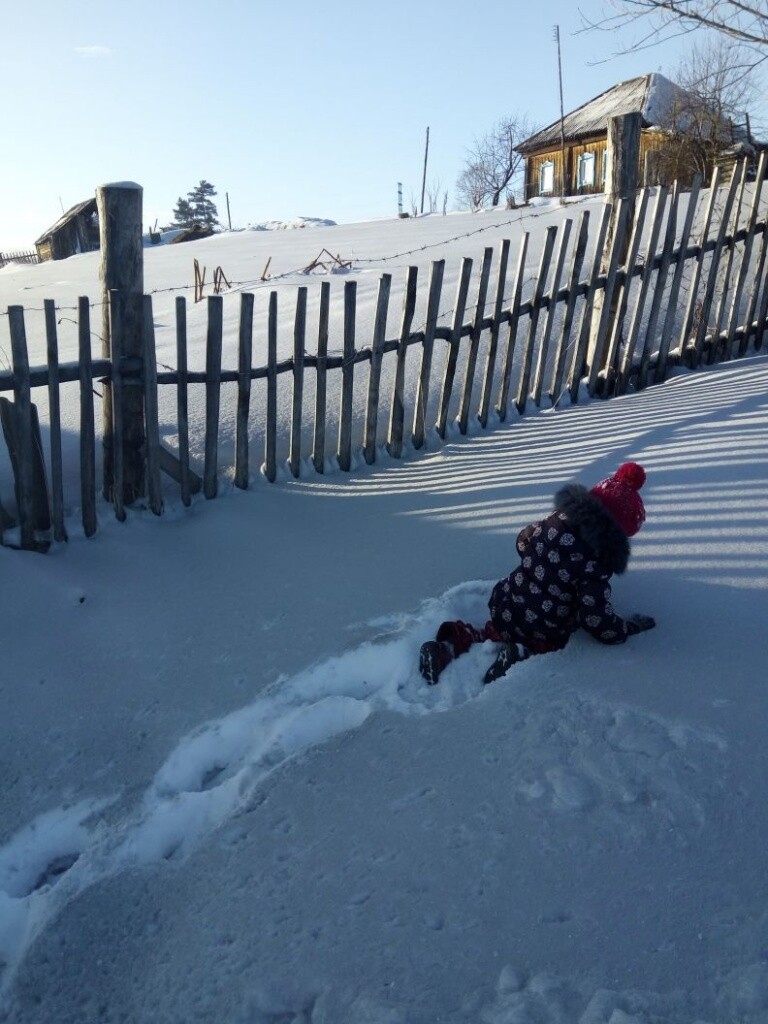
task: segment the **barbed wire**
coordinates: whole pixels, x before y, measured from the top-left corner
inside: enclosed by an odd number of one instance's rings
[[[373,257],[355,257],[352,261],[354,265],[384,263],[436,248],[442,248],[453,243],[486,232],[536,219],[553,211],[551,207],[519,208],[513,216],[464,232],[387,256]],[[231,282],[229,292],[235,292],[248,287],[269,288],[276,283],[299,274],[307,274],[306,267],[291,269],[273,277]],[[185,285],[153,289],[145,294],[154,295],[193,291],[195,286]],[[353,349],[349,359],[343,361],[344,367],[365,357],[368,346]],[[456,305],[439,310],[435,323],[441,324],[455,313]],[[484,315],[488,308],[495,305],[498,300],[497,295],[486,298],[482,310],[475,309],[475,317]],[[78,312],[79,306],[56,306],[57,313]],[[88,303],[90,309],[102,308],[108,300],[95,300]],[[523,289],[527,288],[536,278],[536,273],[531,273],[523,280]],[[426,321],[421,321],[419,326],[411,330],[411,334],[420,334],[426,329]],[[724,201],[718,197],[713,204],[715,210],[722,212]],[[77,325],[77,321],[65,316],[60,316],[57,322],[61,325],[65,320]],[[6,364],[10,366],[7,352],[0,348],[0,356]],[[89,335],[103,343],[104,339],[98,332],[91,330]],[[343,354],[340,350],[330,350],[328,355],[336,359]],[[572,338],[563,355],[569,355],[576,340]],[[44,312],[44,307],[25,307],[25,311]],[[506,306],[510,301],[511,296],[505,295],[500,299],[502,306]],[[560,282],[552,281],[553,294],[549,296],[550,302],[554,297],[554,291]],[[739,218],[739,212],[737,207],[734,225],[735,231]],[[170,366],[162,364],[167,370],[174,372]],[[0,316],[9,316],[4,311]],[[567,205],[575,206],[580,204],[572,203]],[[305,356],[315,354],[304,352]]]
[[[389,255],[369,257],[353,257],[352,261],[354,265],[390,262],[433,249],[440,248],[484,232],[496,230],[509,225],[522,223],[526,220],[533,220],[552,212],[552,207],[522,207],[514,211],[517,215],[483,226]],[[261,277],[231,282],[228,293],[251,287],[266,290],[274,284],[297,275],[316,276],[306,271],[306,265],[302,265],[265,278]],[[194,292],[194,285],[185,284],[148,290],[144,294],[151,295],[169,294],[184,292]],[[88,301],[91,309],[99,308],[106,304],[107,300]],[[58,312],[77,311],[79,306],[56,306]],[[45,312],[43,307],[25,306],[25,311],[34,312]],[[8,317],[7,311],[0,311],[0,316]],[[585,197],[580,197],[579,202],[585,201]]]

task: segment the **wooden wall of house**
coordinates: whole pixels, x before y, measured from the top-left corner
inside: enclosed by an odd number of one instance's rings
[[[63,259],[75,254],[83,252],[95,251],[99,249],[99,229],[91,223],[91,213],[87,212],[73,217],[61,226],[54,232],[36,244],[36,249],[41,261]]]
[[[566,143],[566,195],[601,194],[604,190],[605,171],[604,166],[607,150],[607,136],[603,136],[577,142]],[[526,162],[526,199],[540,196],[539,184],[541,168],[544,163],[553,161],[555,169],[555,179],[553,191],[545,194],[556,196],[560,194],[561,149],[557,146],[528,156]],[[664,137],[660,132],[642,131],[640,142],[639,169],[639,184],[659,184],[656,178],[652,155],[663,143]],[[593,185],[579,186],[578,181],[579,157],[588,152],[595,152],[595,181]],[[650,174],[650,178],[646,182],[646,168]]]
[[[603,137],[582,142],[571,146],[571,171],[568,186],[570,195],[580,195],[599,194],[604,191],[605,163],[607,148],[607,138]],[[595,180],[593,184],[578,186],[578,175],[579,159],[582,155],[590,152],[595,154]]]
[[[526,171],[525,194],[526,200],[542,195],[539,187],[541,167],[545,163],[551,160],[554,164],[554,183],[552,192],[543,194],[556,196],[560,194],[560,185],[562,164],[560,147],[555,150],[547,150],[529,155],[526,159]],[[566,165],[567,163],[567,146],[566,148]]]
[[[51,238],[48,237],[36,243],[36,251],[41,262],[53,259],[53,251]]]

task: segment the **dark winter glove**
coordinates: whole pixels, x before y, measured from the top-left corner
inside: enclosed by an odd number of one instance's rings
[[[649,630],[655,627],[656,623],[652,617],[642,614],[637,613],[627,617],[627,629],[628,635],[634,635],[643,631]]]

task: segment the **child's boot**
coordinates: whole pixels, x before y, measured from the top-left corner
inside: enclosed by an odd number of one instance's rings
[[[455,657],[454,649],[451,644],[446,641],[431,640],[421,645],[419,665],[420,673],[430,686],[437,683],[440,675],[447,666]]]
[[[494,662],[485,674],[484,683],[488,684],[504,676],[512,665],[526,659],[530,656],[530,652],[524,645],[515,643],[516,644],[503,644]]]

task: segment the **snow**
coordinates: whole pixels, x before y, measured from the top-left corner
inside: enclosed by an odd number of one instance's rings
[[[440,445],[432,434],[425,453],[271,485],[256,474],[247,492],[223,482],[219,499],[185,508],[169,489],[163,518],[135,509],[121,525],[102,505],[97,537],[83,538],[73,494],[68,499],[70,541],[43,556],[1,548],[2,602],[0,908],[1,1018],[13,1024],[218,1021],[229,1024],[763,1024],[768,1018],[768,911],[764,854],[768,827],[764,608],[768,577],[768,358],[758,354],[618,399],[539,413]],[[563,652],[529,659],[491,687],[480,684],[494,647],[484,643],[448,667],[438,687],[426,687],[417,672],[418,647],[445,617],[483,622],[491,584],[513,566],[516,531],[550,510],[553,491],[570,479],[592,484],[630,458],[645,465],[647,524],[634,540],[630,569],[613,587],[618,611],[652,613],[659,626],[613,649],[577,634]],[[429,245],[424,262],[445,254],[454,281],[458,254],[481,252],[503,229],[441,245],[478,221],[436,218],[329,228],[332,251],[365,259]],[[2,305],[95,293],[97,254],[2,274]],[[249,232],[192,243],[193,252],[245,279],[248,263],[263,268],[262,232]],[[277,275],[308,262],[326,229],[270,233]],[[178,284],[188,245],[147,251],[147,287]],[[381,266],[356,264],[360,293],[373,295]],[[167,325],[173,297],[158,296],[155,317]],[[281,289],[307,280],[288,274]]]
[[[251,225],[249,225],[249,230],[262,231],[283,230],[302,229],[308,227],[331,227],[336,226],[336,222],[327,218],[305,217],[299,217],[290,221],[274,220],[270,220]]]

